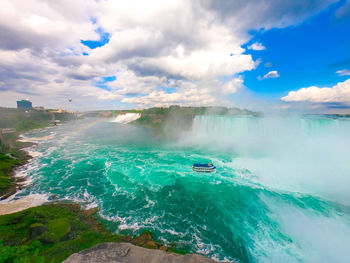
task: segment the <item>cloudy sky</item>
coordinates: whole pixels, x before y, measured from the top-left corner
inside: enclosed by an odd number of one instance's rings
[[[253,108],[308,109],[345,109],[350,107],[350,1],[326,0],[170,0],[130,0],[126,1],[112,0],[1,0],[0,21],[0,106],[15,107],[17,99],[29,99],[36,105],[51,108],[61,107],[76,110],[130,108],[140,108],[175,104],[186,105],[223,105]]]

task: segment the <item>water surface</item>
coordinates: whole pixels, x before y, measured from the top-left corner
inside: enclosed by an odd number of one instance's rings
[[[236,260],[240,262],[347,262],[350,257],[350,165],[349,157],[350,135],[350,123],[345,119],[318,117],[272,118],[197,116],[194,121],[192,130],[177,140],[162,140],[154,136],[151,130],[134,125],[117,123],[99,119],[90,119],[71,122],[58,127],[32,132],[26,135],[39,143],[31,149],[36,157],[19,172],[30,176],[30,184],[19,196],[31,193],[48,194],[56,198],[77,201],[88,207],[97,205],[100,209],[100,215],[111,231],[136,234],[148,228],[155,233],[155,238],[168,244],[175,243],[177,247],[190,250],[220,260]],[[210,174],[192,172],[192,163],[212,161],[217,167],[217,172]]]

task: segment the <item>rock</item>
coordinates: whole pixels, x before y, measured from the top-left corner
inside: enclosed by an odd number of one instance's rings
[[[134,238],[133,238],[131,242],[136,245],[141,246],[146,246],[147,243],[154,240],[152,240],[152,236],[153,236],[151,232],[147,230],[145,230],[141,235],[137,236]]]
[[[159,249],[163,251],[167,251],[169,249],[165,246],[160,246]]]
[[[148,249],[136,246],[129,243],[103,243],[97,245],[93,247],[74,254],[64,261],[64,263],[96,263],[94,262],[109,263],[212,263],[217,262],[199,255],[190,254],[184,255],[180,255],[172,253],[168,253],[162,250]]]
[[[59,195],[51,195],[49,198],[49,200],[58,200],[59,199]]]
[[[145,245],[145,247],[153,249],[156,249],[158,247],[156,242],[151,240],[152,241],[147,241]]]
[[[90,216],[96,213],[97,211],[98,213],[98,207],[95,207],[91,208],[87,210],[84,211],[85,215]]]

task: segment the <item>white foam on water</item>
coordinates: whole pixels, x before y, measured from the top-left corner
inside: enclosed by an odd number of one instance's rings
[[[24,169],[22,169],[20,170],[15,173],[15,177],[20,178],[26,177],[28,174],[28,172]]]
[[[150,198],[146,195],[145,199],[147,203],[143,208],[149,208],[154,206],[155,204],[155,202],[149,199]]]
[[[263,197],[267,205],[271,211],[270,217],[278,222],[283,233],[292,239],[295,245],[294,252],[306,263],[311,262],[326,263],[330,262],[345,263],[349,262],[350,254],[349,246],[350,246],[350,217],[336,212],[330,212],[326,215],[313,210],[310,208],[300,208],[284,201],[278,201],[274,199]],[[265,262],[283,262],[278,260],[272,260],[271,254],[277,256],[281,254],[275,247],[271,247],[271,251],[269,251],[269,259]],[[292,261],[283,261],[287,263]]]
[[[192,234],[192,243],[193,245],[194,243],[196,252],[200,254],[207,255],[216,251],[216,249],[214,245],[210,243],[208,244],[204,243],[199,236],[200,236],[200,232],[196,228],[195,233]]]
[[[184,234],[174,231],[176,230],[170,229],[166,229],[166,233],[167,232],[172,235],[175,236],[179,236],[183,237],[184,235]]]
[[[125,114],[121,114],[117,116],[117,117],[110,121],[110,122],[126,124],[136,120],[141,117],[141,114],[137,113],[127,113]]]
[[[119,231],[126,230],[131,230],[134,232],[138,230],[142,227],[143,227],[140,223],[133,221],[135,222],[128,222],[132,220],[132,216],[126,217],[121,217],[117,214],[113,215],[109,213],[107,216],[102,209],[100,212],[100,216],[104,219],[108,221],[115,222],[119,223],[118,229]]]
[[[41,152],[35,151],[33,147],[29,147],[27,148],[23,148],[22,150],[26,152],[30,157],[35,158],[39,157],[43,155]]]
[[[22,187],[25,187],[30,185],[33,181],[30,177],[28,178],[26,178],[28,179],[24,181],[19,183]]]
[[[92,202],[88,204],[85,206],[86,211],[87,210],[93,208],[99,207],[97,206],[99,205],[95,202]]]
[[[18,140],[16,141],[23,142],[40,143],[47,141],[53,138],[55,134],[53,133],[50,135],[48,135],[40,137],[28,137],[24,135],[20,135]]]
[[[28,150],[27,152],[30,156],[34,158],[39,157],[43,155],[41,152]]]
[[[140,229],[141,227],[136,221],[135,223],[129,224],[120,224],[118,227],[118,228],[120,231],[125,230],[131,230],[136,231]]]
[[[34,171],[38,169],[39,165],[37,161],[35,159],[31,159],[30,161],[16,170],[15,171],[14,177],[23,179],[23,181],[17,183],[23,187],[29,186],[33,181],[32,177],[30,176],[29,175]]]
[[[84,196],[83,198],[77,197],[78,193],[75,194],[77,195],[70,196],[66,196],[61,199],[62,200],[64,200],[79,204],[85,209],[91,209],[89,208],[99,207],[98,204],[98,200],[92,196],[87,193],[86,195],[84,191]]]

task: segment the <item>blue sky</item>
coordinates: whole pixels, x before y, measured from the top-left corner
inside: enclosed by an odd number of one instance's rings
[[[3,7],[0,11],[0,33],[6,37],[0,39],[0,95],[3,99],[0,106],[13,107],[17,99],[31,99],[34,104],[49,107],[69,107],[76,110],[116,108],[142,108],[156,106],[167,106],[172,104],[198,106],[238,106],[263,110],[267,108],[314,110],[324,111],[330,108],[350,108],[350,0],[228,0],[224,1],[208,0],[170,0],[165,2],[133,0],[126,1],[116,0],[77,0],[73,2],[58,0],[55,5],[39,0],[3,0]],[[72,103],[67,103],[68,98],[72,98]]]
[[[320,13],[308,19],[299,25],[280,29],[272,29],[267,31],[251,32],[254,37],[250,42],[261,42],[266,48],[266,50],[251,52],[254,58],[261,60],[261,64],[254,70],[243,73],[245,81],[245,85],[255,93],[266,98],[279,98],[284,95],[286,95],[288,91],[316,85],[320,87],[327,86],[331,86],[350,77],[347,76],[337,76],[336,71],[350,68],[350,19],[338,18],[335,14],[339,7],[345,3],[342,1],[334,4]],[[258,80],[258,75],[264,75],[271,70],[278,70],[280,77],[262,80]],[[268,67],[264,65],[270,63]]]
[[[99,34],[99,39],[97,40],[81,40],[81,43],[86,46],[92,49],[93,49],[104,46],[106,44],[108,44],[110,36],[110,34],[106,32],[104,32],[102,28],[98,28],[95,32]]]

